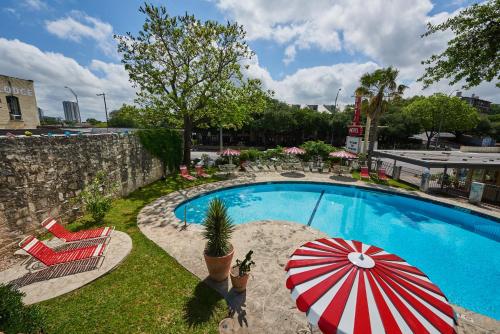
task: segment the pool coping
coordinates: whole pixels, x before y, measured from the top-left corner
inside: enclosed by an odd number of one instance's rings
[[[412,198],[416,200],[422,200],[436,204],[467,211],[498,222],[500,219],[500,213],[493,211],[490,213],[480,212],[488,210],[483,208],[470,208],[471,204],[461,205],[457,205],[445,201],[449,199],[442,199],[428,194],[393,188],[389,186],[367,184],[358,180],[355,184],[334,180],[330,178],[320,181],[312,179],[299,180],[290,180],[284,177],[279,178],[280,174],[272,172],[257,174],[244,173],[241,177],[204,184],[182,189],[166,195],[151,203],[142,209],[137,218],[137,220],[140,230],[150,239],[154,242],[156,241],[146,233],[145,227],[148,223],[147,215],[148,208],[161,206],[166,207],[166,210],[162,211],[167,219],[162,225],[169,226],[175,226],[175,229],[180,232],[184,230],[182,226],[184,222],[175,215],[175,209],[184,203],[202,196],[224,189],[228,189],[250,185],[277,183],[321,183],[329,185],[335,185],[361,188],[372,191],[378,191],[391,194],[401,195]],[[498,328],[500,322],[485,315],[471,311],[453,303],[458,318],[461,322],[465,321],[468,326],[473,326],[474,328],[489,331],[493,331]],[[202,224],[188,223],[185,229],[199,231],[204,229]],[[322,174],[323,177],[330,176],[327,174]],[[313,229],[319,231],[313,227],[307,227]],[[263,180],[257,180],[263,178]]]

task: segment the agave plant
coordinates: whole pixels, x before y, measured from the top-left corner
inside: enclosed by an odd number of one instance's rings
[[[232,234],[234,226],[231,219],[227,213],[227,209],[224,203],[221,199],[216,198],[210,202],[206,217],[203,223],[205,230],[203,234],[207,242],[205,253],[210,256],[215,257],[221,257],[226,255],[231,252],[231,245],[229,241]]]

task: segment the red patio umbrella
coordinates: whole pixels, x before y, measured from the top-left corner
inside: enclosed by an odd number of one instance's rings
[[[282,151],[287,154],[299,155],[307,153],[303,149],[296,147],[289,147],[291,148],[286,148]]]
[[[230,164],[232,164],[232,157],[234,156],[238,156],[240,155],[240,151],[238,150],[234,150],[229,148],[225,150],[221,153],[221,156],[228,156]]]
[[[354,153],[343,150],[339,151],[329,153],[329,156],[333,157],[337,157],[343,159],[353,159],[357,158],[357,155]]]
[[[304,244],[294,252],[286,267],[287,273],[286,287],[289,288],[299,310],[306,312],[309,322],[325,333],[456,333],[454,313],[446,298],[439,288],[431,282],[423,272],[407,263],[402,259],[377,247],[364,244],[358,241],[335,238],[330,239],[324,238]]]

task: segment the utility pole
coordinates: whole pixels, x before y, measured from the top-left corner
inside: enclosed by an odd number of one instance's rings
[[[76,102],[78,110],[79,117],[78,122],[81,123],[81,116],[79,107],[79,103],[77,94],[74,91],[74,90],[67,86],[64,87],[67,89],[74,95]]]
[[[95,95],[98,96],[103,96],[105,110],[106,120],[106,126],[108,132],[109,130],[109,124],[107,108],[106,100],[106,96],[104,92],[103,93],[97,94]]]
[[[339,88],[336,95],[334,104],[334,108],[332,113],[332,117],[336,112],[337,104],[338,97],[341,90],[341,88]],[[334,134],[333,123],[332,125],[332,130],[331,141],[331,145],[333,145],[333,140]]]

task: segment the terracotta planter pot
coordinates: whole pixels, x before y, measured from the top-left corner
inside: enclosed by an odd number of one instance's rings
[[[209,272],[209,277],[213,280],[218,282],[226,280],[229,274],[231,268],[231,264],[234,253],[234,247],[231,246],[231,252],[223,257],[214,257],[210,256],[205,253],[204,255],[207,268]]]
[[[233,289],[238,292],[242,292],[246,290],[247,282],[248,282],[249,274],[247,273],[243,276],[239,276],[238,268],[232,268],[230,274]]]

